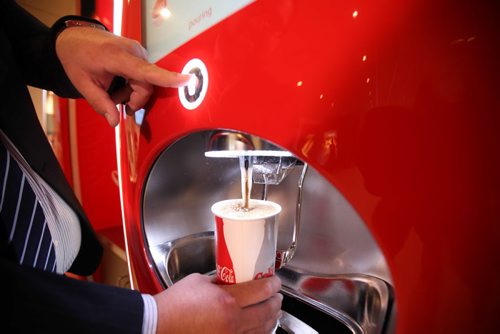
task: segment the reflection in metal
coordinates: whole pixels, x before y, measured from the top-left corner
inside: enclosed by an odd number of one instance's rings
[[[303,193],[303,186],[305,177],[308,169],[308,165],[304,163],[301,174],[298,181],[298,191],[296,204],[295,221],[294,226],[293,224],[292,241],[291,246],[286,249],[285,250],[281,249],[277,251],[276,262],[276,268],[278,269],[289,262],[293,257],[298,246],[298,242],[300,230],[301,220],[302,201]]]
[[[124,118],[126,133],[127,153],[129,172],[130,181],[135,183],[137,179],[137,167],[139,147],[140,128],[142,123],[143,117],[138,116],[137,120],[134,116],[129,116],[124,113]],[[139,119],[141,122],[137,122]]]
[[[260,149],[260,144],[261,142],[258,137],[250,136],[239,132],[222,130],[219,130],[209,134],[209,138],[206,151],[208,152],[213,151],[228,151],[251,150]]]
[[[317,334],[318,332],[304,322],[285,311],[282,311],[282,315],[279,321],[279,325],[285,332],[290,333],[313,334]]]
[[[318,276],[312,274],[300,273],[285,267],[277,273],[282,281],[282,291],[300,300],[306,304],[310,305],[340,321],[354,333],[376,334],[385,332],[388,322],[393,302],[393,294],[392,287],[386,282],[375,277],[361,274]]]

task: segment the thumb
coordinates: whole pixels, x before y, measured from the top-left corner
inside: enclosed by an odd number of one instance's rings
[[[249,281],[233,285],[221,285],[221,287],[233,296],[241,307],[245,307],[265,301],[280,291],[281,285],[280,279],[276,276]]]

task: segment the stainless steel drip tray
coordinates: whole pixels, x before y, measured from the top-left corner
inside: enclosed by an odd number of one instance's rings
[[[276,333],[325,333],[378,334],[384,332],[389,314],[392,306],[392,290],[389,284],[382,280],[372,276],[356,274],[352,275],[315,275],[303,272],[291,266],[286,266],[276,272],[282,281],[282,292],[284,296],[282,308],[284,312],[283,323]],[[151,248],[151,253],[159,274],[167,288],[186,276],[194,272],[210,275],[215,274],[215,257],[214,236],[213,232],[209,231],[180,238]],[[294,328],[304,328],[299,332]],[[287,327],[287,323],[293,327]]]
[[[150,249],[155,264],[164,284],[168,287],[184,277],[192,273],[198,273],[211,275],[215,273],[215,256],[214,233],[211,231],[191,235],[161,244]]]
[[[302,314],[306,311],[302,306],[297,313],[292,309],[288,309],[285,302],[283,308],[298,316],[320,332],[380,334],[388,332],[390,313],[393,307],[393,294],[392,287],[384,281],[375,277],[361,274],[337,275],[315,275],[308,273],[301,273],[300,269],[285,266],[277,272],[282,282],[282,292],[305,305],[322,312],[311,312],[315,315]],[[339,327],[332,331],[332,327],[339,323],[343,324],[345,329],[351,330],[346,332]],[[326,314],[331,318],[321,319],[317,314]],[[330,321],[333,317],[337,323]]]

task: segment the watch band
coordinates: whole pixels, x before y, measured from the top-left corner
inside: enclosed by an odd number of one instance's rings
[[[51,30],[54,41],[61,32],[65,29],[71,27],[86,27],[86,26],[104,30],[109,31],[102,23],[94,19],[80,16],[73,15],[69,15],[60,18],[52,25]]]
[[[73,27],[88,27],[97,28],[103,30],[108,30],[101,24],[95,23],[95,22],[79,20],[75,19],[69,19],[64,21],[64,24],[66,28]]]

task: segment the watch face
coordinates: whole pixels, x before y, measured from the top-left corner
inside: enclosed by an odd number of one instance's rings
[[[143,41],[148,52],[149,56],[149,61],[154,62],[159,60],[175,49],[244,7],[255,0],[234,0],[230,1],[222,0],[146,0],[142,2],[143,8],[142,27],[144,32]]]

